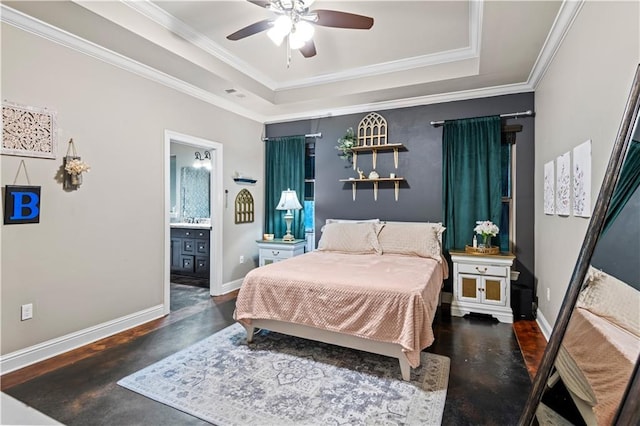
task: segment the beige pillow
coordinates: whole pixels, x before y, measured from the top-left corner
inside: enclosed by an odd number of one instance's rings
[[[321,228],[321,232],[324,232],[325,227],[327,224],[334,223],[380,223],[380,219],[357,219],[353,220],[347,219],[336,219],[330,218],[325,220],[325,225]]]
[[[381,249],[383,254],[398,254],[423,257],[429,257],[441,262],[442,258],[441,239],[442,234],[446,228],[440,223],[398,222],[387,222],[384,227],[380,232],[378,237]]]
[[[325,225],[318,246],[318,251],[331,251],[356,254],[381,254],[381,250],[378,241],[378,234],[384,225],[373,223],[330,223]]]
[[[602,271],[590,267],[586,278],[587,285],[580,294],[576,305],[597,315],[640,337],[640,292],[631,286],[622,281]]]

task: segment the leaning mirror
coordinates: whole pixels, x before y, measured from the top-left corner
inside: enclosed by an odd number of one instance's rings
[[[640,351],[640,222],[640,126],[637,121],[640,105],[640,68],[638,66],[624,115],[593,213],[561,308],[520,421],[521,425],[538,424],[640,424],[640,412],[638,402],[638,363]]]

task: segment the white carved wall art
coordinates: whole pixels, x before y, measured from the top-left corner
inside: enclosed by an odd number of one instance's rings
[[[20,105],[8,102],[3,102],[2,109],[3,124],[2,139],[2,154],[55,159],[56,155],[56,120],[55,113],[44,108]]]

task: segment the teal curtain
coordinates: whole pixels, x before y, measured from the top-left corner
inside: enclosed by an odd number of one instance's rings
[[[286,225],[284,219],[285,211],[275,210],[280,199],[282,191],[288,189],[295,190],[300,204],[304,204],[305,154],[305,139],[303,135],[270,139],[266,142],[265,165],[265,233],[274,233],[276,238],[281,238],[286,232]],[[298,239],[304,239],[304,209],[293,211],[294,217],[291,228],[292,234]]]
[[[465,245],[470,245],[474,234],[475,221],[488,220],[500,225],[501,205],[501,120],[499,116],[494,116],[451,121],[445,121],[443,135],[443,213],[444,225],[448,228],[444,234],[444,249],[464,249]],[[491,243],[496,246],[497,240]]]
[[[618,181],[614,190],[611,201],[606,214],[603,232],[604,234],[610,227],[640,184],[640,141],[632,140],[629,146],[628,151],[623,164]]]

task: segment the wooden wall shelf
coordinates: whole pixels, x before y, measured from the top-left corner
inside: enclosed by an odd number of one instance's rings
[[[395,178],[389,178],[367,179],[340,179],[339,182],[346,182],[352,184],[352,188],[353,202],[356,198],[357,186],[358,183],[372,182],[374,190],[374,200],[377,201],[378,191],[378,187],[380,182],[393,182],[394,188],[395,201],[398,201],[399,192],[399,188],[400,182],[405,181],[405,179],[401,177],[397,177]]]
[[[401,143],[391,143],[389,144],[376,145],[362,146],[357,146],[350,149],[353,153],[353,167],[355,171],[357,168],[357,163],[358,153],[363,152],[372,152],[372,159],[373,169],[376,169],[377,157],[377,151],[386,151],[393,150],[394,156],[394,165],[396,170],[398,167],[398,153],[400,149],[404,149],[404,145]]]

